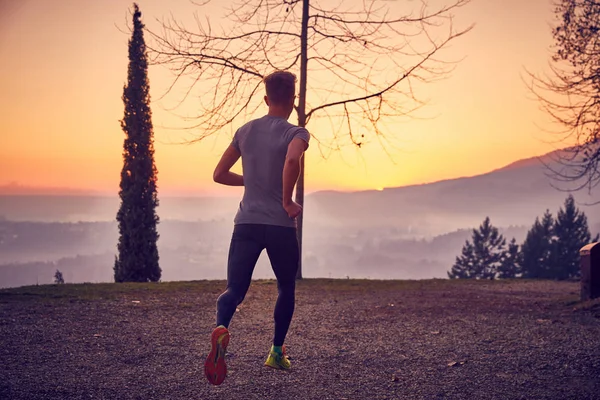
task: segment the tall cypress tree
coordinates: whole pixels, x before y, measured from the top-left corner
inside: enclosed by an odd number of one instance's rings
[[[580,257],[579,253],[580,249],[591,241],[591,235],[588,227],[586,215],[575,206],[575,202],[573,196],[569,195],[565,201],[564,208],[559,209],[554,226],[554,230],[556,238],[554,245],[554,277],[557,279],[563,279],[576,278],[580,276]]]
[[[525,240],[521,248],[521,257],[522,277],[527,278],[550,279],[554,278],[553,274],[554,252],[554,220],[552,214],[547,209],[541,221],[537,217],[532,227],[528,232]]]
[[[157,188],[157,170],[154,162],[153,129],[151,118],[149,86],[147,74],[147,53],[143,33],[144,24],[140,21],[141,15],[138,5],[134,4],[132,37],[129,41],[129,55],[128,80],[125,86],[122,98],[125,106],[124,117],[121,123],[125,136],[123,153],[124,163],[121,173],[120,192],[121,204],[117,216],[119,228],[118,255],[115,260],[114,277],[116,282],[134,282],[159,281],[161,274],[157,245],[158,235],[156,228],[159,220],[155,210],[158,205]]]
[[[474,229],[472,235],[472,243],[467,240],[463,247],[461,256],[457,257],[455,262],[448,274],[449,278],[454,279],[493,279],[497,277],[499,269],[501,269],[504,261],[507,257],[506,241],[497,228],[492,225],[488,216],[483,223],[478,229]]]

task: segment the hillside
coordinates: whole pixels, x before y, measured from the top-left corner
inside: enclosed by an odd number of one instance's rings
[[[384,189],[383,191],[369,191],[349,193],[323,192],[310,195],[309,209],[317,214],[317,219],[335,224],[371,225],[386,224],[410,225],[431,234],[438,234],[462,227],[477,226],[488,215],[496,226],[524,225],[529,227],[537,216],[542,215],[546,208],[555,213],[562,204],[568,193],[556,189],[552,185],[557,183],[550,178],[545,163],[552,167],[559,167],[553,159],[554,154],[549,154],[539,158],[521,160],[499,169],[481,175],[447,180],[426,184]],[[579,206],[587,215],[592,224],[600,222],[600,207],[586,205],[600,200],[598,192],[591,196],[585,191],[573,193]]]

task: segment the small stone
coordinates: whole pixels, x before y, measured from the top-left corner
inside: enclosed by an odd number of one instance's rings
[[[465,365],[464,364],[467,362],[465,361],[455,361],[448,363],[449,368],[450,367],[459,366]]]

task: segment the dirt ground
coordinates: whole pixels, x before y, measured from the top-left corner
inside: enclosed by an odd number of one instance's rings
[[[203,361],[209,349],[208,339],[214,323],[216,299],[225,282],[212,281],[150,284],[100,284],[45,286],[0,290],[0,399],[481,399],[600,399],[600,302],[578,303],[578,283],[517,281],[507,282],[305,280],[298,283],[296,310],[286,344],[292,363],[292,371],[276,371],[263,367],[272,335],[272,311],[277,293],[273,281],[255,281],[232,323],[228,360],[229,376],[221,386],[210,386],[203,376]]]

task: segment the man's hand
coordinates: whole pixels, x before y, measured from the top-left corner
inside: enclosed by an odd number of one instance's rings
[[[302,211],[302,207],[297,203],[292,200],[292,193],[300,173],[300,161],[303,154],[307,147],[307,142],[299,138],[294,138],[288,146],[283,172],[283,207],[290,218],[295,219]]]
[[[302,211],[302,207],[297,203],[293,201],[285,203],[282,205],[290,218],[295,219]]]

